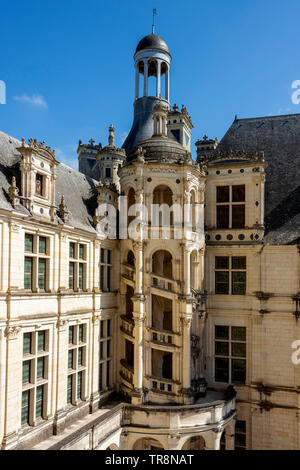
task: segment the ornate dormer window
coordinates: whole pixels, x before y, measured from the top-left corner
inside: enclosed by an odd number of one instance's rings
[[[54,220],[55,213],[56,209],[55,204],[55,168],[59,163],[55,158],[55,152],[43,142],[38,142],[30,138],[27,145],[23,138],[22,141],[22,146],[17,149],[22,154],[22,160],[20,164],[21,176],[21,193],[20,197],[25,207],[30,211],[33,216]]]

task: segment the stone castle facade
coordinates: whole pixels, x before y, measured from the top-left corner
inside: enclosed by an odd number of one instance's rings
[[[193,161],[191,154],[192,121],[185,107],[170,106],[169,90],[171,57],[167,44],[158,35],[152,34],[140,40],[135,53],[135,97],[133,126],[121,149],[115,146],[113,125],[109,129],[109,142],[105,147],[92,141],[78,146],[79,173],[57,161],[53,150],[43,142],[18,140],[0,132],[0,440],[2,449],[162,449],[167,450],[240,449],[300,449],[300,366],[292,358],[296,341],[300,339],[300,220],[299,203],[300,115],[293,115],[235,120],[221,141],[205,137],[197,141],[197,162]],[[175,236],[183,228],[171,212],[169,232],[164,232],[161,215],[156,220],[150,217],[152,204],[177,207],[183,218],[186,204],[192,207],[188,229]],[[104,222],[111,209],[118,223],[117,233],[113,234]],[[128,223],[135,228],[135,237],[126,236]],[[150,76],[155,78],[156,90],[149,90]],[[196,218],[196,207],[204,212],[204,217]],[[120,196],[127,201],[120,207]]]

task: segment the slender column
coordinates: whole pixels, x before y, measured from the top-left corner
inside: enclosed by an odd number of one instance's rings
[[[222,434],[222,429],[216,428],[217,429],[213,429],[212,434],[212,448],[209,450],[220,450],[220,442]]]
[[[186,393],[190,389],[191,379],[191,350],[190,337],[191,321],[191,317],[186,317],[182,319],[183,340],[182,361],[182,383],[183,389]]]
[[[135,99],[138,99],[139,97],[139,68],[138,64],[136,64],[135,69]]]
[[[190,263],[191,263],[190,259],[191,255],[190,256],[190,252],[185,246],[184,251],[184,260],[185,276],[185,280],[184,291],[185,295],[190,295],[190,286],[191,282],[190,277]]]
[[[166,75],[165,80],[165,98],[168,102],[169,100],[169,66],[167,65]]]
[[[148,96],[148,63],[147,61],[148,60],[144,61],[144,96]]]
[[[156,90],[156,94],[157,98],[159,98],[161,93],[161,61],[157,60],[157,73]]]

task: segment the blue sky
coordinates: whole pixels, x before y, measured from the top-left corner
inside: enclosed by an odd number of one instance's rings
[[[0,18],[1,61],[0,68],[0,80],[5,81],[7,89],[6,104],[0,106],[0,130],[16,137],[36,138],[56,149],[58,159],[77,168],[76,151],[79,138],[86,142],[91,138],[106,145],[109,124],[114,123],[116,130],[116,143],[120,146],[131,127],[133,112],[134,82],[133,55],[138,41],[151,31],[153,6],[157,9],[156,32],[166,40],[172,53],[170,98],[172,104],[185,105],[194,122],[193,141],[204,135],[221,138],[233,120],[236,113],[240,117],[266,116],[276,114],[300,113],[300,106],[292,103],[292,82],[300,79],[299,36],[300,0],[217,0],[211,1],[189,0],[185,1],[149,0],[9,0],[1,3]]]

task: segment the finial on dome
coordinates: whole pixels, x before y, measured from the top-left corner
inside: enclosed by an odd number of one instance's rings
[[[152,34],[155,34],[155,16],[157,13],[157,12],[156,8],[153,8],[153,19],[152,30]]]
[[[115,130],[113,125],[111,124],[109,127],[109,146],[114,146],[114,138]]]

